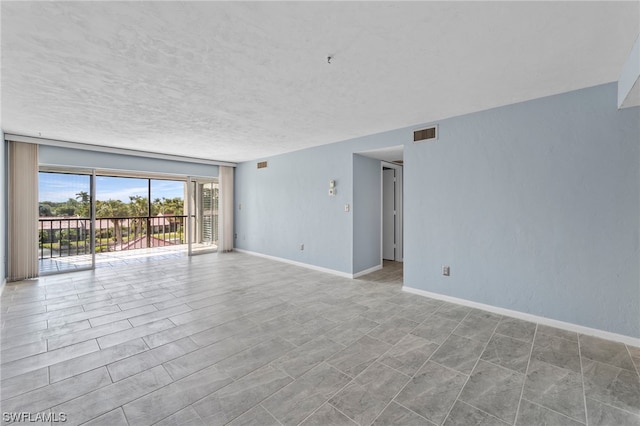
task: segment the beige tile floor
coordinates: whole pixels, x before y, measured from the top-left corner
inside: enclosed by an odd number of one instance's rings
[[[367,277],[351,280],[244,254],[232,253],[145,260],[7,285],[1,299],[0,397],[4,424],[16,418],[39,420],[48,415],[67,424],[118,425],[298,425],[506,425],[640,425],[640,349],[402,292],[399,265],[392,265]]]

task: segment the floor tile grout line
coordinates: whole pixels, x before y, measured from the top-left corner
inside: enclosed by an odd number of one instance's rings
[[[254,407],[261,404],[267,399],[288,385],[293,382],[290,383],[272,392],[263,398],[251,407],[244,411],[240,414],[228,420],[225,424],[227,424],[233,421],[241,416]],[[234,379],[230,376],[228,377],[233,381],[231,382],[193,402],[190,405],[192,406],[214,394],[230,386],[235,383],[236,383],[241,379]],[[194,410],[203,421],[204,419],[194,408]]]
[[[451,332],[443,342],[439,344],[428,339],[423,339],[438,345],[438,348],[434,350],[424,362],[420,366],[416,371],[409,379],[407,382],[386,405],[380,412],[376,418],[377,419],[387,408],[392,402],[394,402],[402,406],[402,405],[398,403],[395,399],[402,391],[413,379],[416,375],[431,359],[433,355],[452,334],[462,321],[462,319],[455,328]],[[429,315],[429,317],[424,320],[414,327],[410,332],[406,333],[403,339],[414,330],[429,318],[435,314],[440,308],[444,304],[441,304],[433,313]],[[395,345],[391,345],[391,347],[389,348],[377,358],[374,362],[380,362],[378,361],[391,350]],[[421,418],[425,418],[423,416],[408,408],[403,406],[403,407],[421,417]],[[465,315],[465,319],[468,314]],[[382,364],[386,366],[383,362]],[[416,336],[419,337],[421,336]]]
[[[582,345],[581,341],[580,334],[578,334],[578,352],[580,364],[580,375],[582,388],[583,404],[585,419],[585,425],[589,426],[589,417],[587,408],[586,385],[585,387],[584,371],[582,355]],[[625,348],[626,350],[626,345]]]
[[[407,407],[394,399],[384,408],[386,409],[392,402],[402,407],[421,418],[434,425],[436,425],[436,423],[428,419],[422,415]],[[384,409],[376,419],[384,412]]]
[[[604,405],[615,410],[624,412],[631,415],[635,417],[640,421],[640,413],[633,412],[623,408],[617,407],[608,403],[592,397],[588,398],[591,399],[597,402],[602,405]],[[566,414],[565,417],[567,417]]]
[[[352,376],[333,366],[325,361],[323,361],[317,366],[313,368],[318,368],[321,364],[326,364],[328,367],[332,368],[341,373],[350,379],[347,383],[335,392],[328,398],[323,402],[311,413],[297,424],[300,424],[310,417],[322,407],[326,404],[330,405],[332,407],[349,419],[356,424],[358,423],[329,402],[330,400],[341,392],[345,389],[351,384],[355,382],[355,379],[360,375]],[[267,399],[265,398],[261,403]],[[278,420],[277,417],[273,416]]]
[[[52,409],[60,405],[65,404],[78,398],[85,396],[88,392],[83,394],[60,402],[54,406],[50,407],[46,409]],[[96,391],[104,388],[104,387],[114,384],[112,382],[91,390],[90,392]],[[54,382],[53,384],[49,384],[36,389],[31,390],[30,392],[60,383],[61,382]],[[101,366],[85,372],[86,373],[97,370],[105,366]],[[74,376],[71,377],[64,380],[67,380],[71,379],[76,376]],[[8,399],[14,398],[21,395],[15,395],[17,396]],[[20,394],[23,395],[29,392],[27,392]]]
[[[422,418],[425,418],[427,421],[432,422],[413,410],[412,410],[396,401],[397,397],[416,376],[421,369],[430,361],[435,363],[441,365],[431,360],[433,356],[453,333],[455,331],[455,327],[443,342],[439,344],[437,342],[433,342],[427,339],[423,339],[438,345],[438,348],[433,351],[425,361],[421,364],[419,368],[417,368],[413,375],[410,376],[407,382],[394,396],[386,405],[380,412],[374,421],[387,409],[389,405],[393,402],[414,413]],[[377,361],[386,355],[395,345],[392,345],[389,349],[382,354],[376,361]],[[423,323],[419,323],[412,331],[416,328]],[[402,338],[406,337],[406,335],[411,334],[411,331]],[[381,363],[385,366],[387,364]],[[454,372],[455,370],[450,369]],[[460,323],[463,321],[461,319]],[[432,315],[436,313],[434,312]],[[448,367],[445,368],[449,369]],[[466,314],[465,317],[466,319]],[[458,373],[460,372],[455,372]],[[446,421],[446,416],[445,419]]]
[[[395,399],[413,379],[422,366],[411,376],[409,376],[401,372],[400,372],[408,378],[407,382],[403,385],[377,415],[371,423],[374,423],[394,401],[398,405],[402,405],[398,403]],[[421,415],[408,408],[403,406],[406,409],[412,412],[429,421],[428,419]],[[434,351],[429,357],[429,358],[433,355]],[[423,365],[427,362],[428,361],[424,361]],[[381,362],[380,364],[387,365]],[[393,369],[393,367],[386,366],[388,367]],[[399,371],[394,369],[395,371]]]
[[[544,406],[540,404],[525,398],[522,398],[522,400],[529,402],[529,403],[548,411],[552,412],[564,418],[569,419],[574,422],[576,422],[586,426],[586,423],[584,423],[574,418],[550,408]]]
[[[631,353],[631,350],[629,349],[629,345],[624,344],[632,364],[634,366],[636,373],[640,380],[640,367],[634,362],[634,358]]]
[[[264,401],[266,401],[266,399],[264,399],[253,407],[246,411],[242,414],[240,416],[236,417],[236,419],[247,413],[247,412],[256,407],[259,406],[265,410],[270,416],[277,421],[279,425],[284,426],[282,422],[272,413],[268,410],[268,408],[263,405]],[[290,384],[282,388],[283,389],[290,385],[292,382]],[[281,390],[279,390],[273,394],[271,395],[273,395]]]
[[[442,423],[446,422],[447,419],[450,415],[456,402],[460,401],[463,402],[460,397],[464,389],[471,378],[473,373],[481,359],[482,355],[488,346],[491,340],[495,334],[497,328],[502,318],[495,324],[495,325],[491,334],[487,341],[484,345],[482,350],[469,374],[468,374],[464,383],[460,389],[453,403],[449,409]],[[471,311],[465,316],[465,320],[469,315]],[[458,327],[451,332],[452,336],[453,334]]]
[[[517,424],[519,414],[524,394],[524,390],[527,382],[528,374],[533,352],[538,330],[538,325],[536,322],[533,338],[531,342],[531,346],[527,362],[527,366],[525,370],[523,382],[519,399],[515,417],[514,421],[514,425]]]
[[[469,406],[487,415],[492,418],[497,420],[502,423],[508,424],[507,422],[492,414],[472,404],[472,403],[460,400],[455,401]]]

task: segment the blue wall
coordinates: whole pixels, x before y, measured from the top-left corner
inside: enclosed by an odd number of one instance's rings
[[[610,84],[446,120],[439,122],[440,139],[437,143],[407,144],[405,151],[405,286],[429,291],[640,338],[640,278],[638,261],[640,221],[640,108],[616,110],[616,84]],[[451,265],[451,277],[443,277],[440,273],[443,264]]]
[[[218,166],[211,165],[134,156],[85,150],[43,145],[39,146],[39,158],[40,164],[47,165],[87,168],[96,168],[116,170],[169,174],[185,176],[218,177]]]
[[[351,272],[351,251],[352,217],[350,212],[344,212],[344,203],[351,203],[352,178],[351,173],[351,155],[333,155],[332,147],[322,147],[312,150],[301,151],[269,159],[267,168],[257,169],[256,162],[240,163],[236,169],[235,224],[237,237],[235,247],[344,272]],[[335,180],[337,193],[332,198],[328,194],[330,180]],[[300,250],[300,244],[304,244],[304,250]]]
[[[237,169],[236,196],[243,210],[236,209],[237,247],[348,273],[358,272],[364,265],[358,245],[362,231],[358,217],[343,211],[344,203],[352,203],[352,213],[363,203],[354,193],[367,170],[359,167],[352,153],[404,144],[404,286],[419,289],[630,336],[640,338],[640,127],[640,108],[616,109],[617,86],[613,83],[440,121],[438,141],[412,144],[412,130],[420,125],[269,158],[269,169],[257,170],[255,162],[242,163]],[[338,181],[338,196],[327,197],[328,180]],[[441,276],[441,265],[451,265],[451,277]],[[299,251],[298,245],[305,242],[305,252]]]
[[[360,207],[353,202],[353,153],[390,146],[396,146],[411,136],[410,130],[383,133],[351,140],[317,147],[268,158],[268,168],[257,169],[257,160],[238,164],[236,168],[236,186],[235,227],[237,236],[235,247],[250,251],[304,263],[349,274],[353,273],[353,212]],[[336,180],[337,195],[333,197],[328,196],[329,180]],[[345,212],[343,206],[350,203],[350,212]],[[305,251],[298,250],[301,243],[305,243]]]
[[[381,161],[354,154],[353,159],[353,274],[381,265],[381,174]]]

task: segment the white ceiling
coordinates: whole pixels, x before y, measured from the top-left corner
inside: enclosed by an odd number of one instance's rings
[[[5,132],[78,142],[229,161],[248,160],[435,120],[617,80],[640,29],[640,2],[629,2],[225,2],[2,2],[2,127]]]

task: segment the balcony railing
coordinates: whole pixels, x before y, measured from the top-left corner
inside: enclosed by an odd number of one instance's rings
[[[174,216],[118,217],[96,219],[95,242],[96,253],[119,251],[144,248],[162,247],[186,243],[185,225],[187,216],[183,215]],[[87,218],[39,218],[39,258],[43,259],[91,254],[91,220]]]

